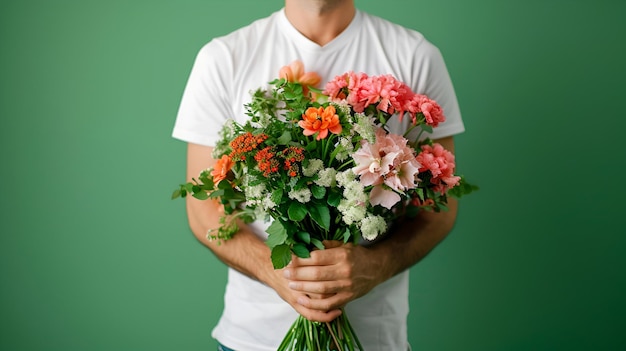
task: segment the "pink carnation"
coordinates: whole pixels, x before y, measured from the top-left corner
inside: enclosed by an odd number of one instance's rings
[[[419,94],[415,94],[412,99],[408,104],[406,108],[411,114],[413,117],[413,123],[415,123],[415,114],[420,113],[420,112],[424,115],[427,124],[433,127],[437,127],[439,123],[445,122],[445,117],[442,108],[436,101],[429,98],[425,95]]]
[[[457,185],[460,180],[460,177],[454,176],[455,166],[455,156],[441,145],[436,143],[431,146],[426,144],[421,147],[422,151],[418,154],[416,159],[421,165],[419,172],[429,171],[432,175],[431,182],[434,186],[434,190],[443,193]]]
[[[407,140],[400,136],[393,134],[389,134],[379,127],[376,132],[376,143],[370,144],[367,140],[363,140],[360,147],[353,155],[356,165],[352,171],[359,177],[359,181],[366,186],[375,185],[370,195],[370,204],[375,205],[379,204],[389,209],[401,199],[396,192],[400,192],[417,187],[417,175],[421,166],[414,155],[413,151],[407,144]]]
[[[369,76],[364,73],[355,73],[350,71],[333,79],[326,84],[323,94],[328,96],[331,101],[344,101],[350,105],[355,112],[362,113],[369,105],[375,105],[378,110],[390,114],[397,114],[401,121],[405,112],[410,113],[414,125],[416,122],[416,115],[420,113],[424,115],[426,123],[432,127],[436,127],[445,120],[441,106],[435,101],[422,94],[415,94],[409,86],[390,75]]]
[[[365,107],[363,102],[359,101],[359,91],[362,85],[361,82],[368,78],[367,74],[363,73],[357,73],[350,71],[342,75],[337,76],[326,84],[323,94],[328,96],[331,101],[340,101],[345,100],[357,112],[363,112]]]
[[[383,75],[379,76],[373,76],[363,81],[359,91],[359,101],[364,102],[365,107],[376,104],[376,108],[381,111],[391,114],[402,109],[403,101],[402,101],[410,90],[406,85],[400,82],[390,75]]]

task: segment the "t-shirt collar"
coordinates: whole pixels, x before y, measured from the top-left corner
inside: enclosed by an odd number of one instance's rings
[[[339,48],[345,47],[345,43],[349,42],[354,35],[355,35],[362,20],[362,14],[357,8],[353,18],[349,25],[335,38],[324,46],[321,46],[307,38],[294,27],[288,19],[284,8],[277,12],[278,20],[278,24],[283,33],[299,47],[309,51],[333,51]]]

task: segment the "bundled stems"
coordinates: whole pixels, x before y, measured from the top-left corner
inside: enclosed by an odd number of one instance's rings
[[[342,314],[336,319],[330,322],[325,323],[313,322],[300,315],[290,328],[287,334],[280,345],[277,351],[317,351],[321,350],[340,351],[362,351],[364,350],[353,329],[347,317],[346,313],[342,309]]]

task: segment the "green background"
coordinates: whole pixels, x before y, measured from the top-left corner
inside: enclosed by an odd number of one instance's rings
[[[236,0],[228,1],[37,0],[0,3],[0,156],[1,164],[0,277],[0,350],[215,350],[209,334],[221,311],[226,268],[188,232],[183,202],[169,200],[172,189],[184,179],[185,144],[169,137],[181,95],[197,50],[206,42],[282,7],[281,1]],[[456,88],[468,132],[456,137],[458,168],[482,189],[463,200],[456,229],[430,256],[411,270],[410,340],[415,350],[626,350],[626,246],[623,199],[625,194],[624,111],[626,71],[626,2],[619,0],[542,0],[512,1],[490,0],[387,1],[357,0],[359,8],[422,32],[442,50]]]

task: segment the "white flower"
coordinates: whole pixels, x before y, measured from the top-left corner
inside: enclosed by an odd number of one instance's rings
[[[382,217],[371,214],[361,220],[361,233],[364,239],[371,241],[376,239],[380,235],[386,232],[387,228],[387,223]]]
[[[339,112],[345,116],[349,116],[351,112],[351,107],[345,99],[343,99],[344,100],[330,102],[332,106],[333,105],[336,109]]]
[[[261,201],[261,206],[266,210],[270,210],[274,208],[277,204],[276,203],[272,201],[271,196],[265,196]]]
[[[257,185],[245,187],[244,191],[246,199],[260,199],[266,197],[266,189],[265,184],[262,183]]]
[[[234,134],[234,129],[236,122],[232,119],[228,118],[225,122],[222,128],[219,132],[220,139],[215,146],[212,152],[212,157],[215,159],[219,159],[223,155],[229,153],[230,146],[229,145],[231,139],[232,141]]]
[[[369,198],[367,193],[366,193],[363,185],[357,180],[353,180],[344,185],[344,190],[343,194],[344,198],[351,202],[355,204],[363,204],[367,203]]]
[[[348,183],[353,181],[357,178],[353,171],[350,169],[343,172],[339,172],[336,174],[336,178],[337,184],[341,187],[345,187]]]
[[[351,154],[354,150],[354,146],[351,142],[349,138],[341,137],[337,146],[338,151],[335,157],[338,161],[344,161],[349,158]]]
[[[353,128],[361,137],[365,139],[371,143],[374,143],[376,138],[375,135],[375,128],[374,118],[361,113],[357,113],[354,117],[355,117],[356,123]]]
[[[306,203],[310,201],[312,195],[311,191],[307,188],[300,188],[302,189],[292,190],[288,192],[288,195],[290,199],[296,200],[301,203]]]
[[[363,203],[359,204],[355,202],[346,199],[342,199],[339,204],[337,208],[341,213],[343,222],[350,226],[353,223],[361,221],[365,217],[366,213],[366,207]]]
[[[337,173],[335,169],[331,168],[327,168],[320,171],[319,171],[318,175],[318,179],[314,181],[314,183],[320,186],[327,187],[331,187],[334,185],[335,181],[335,177]]]
[[[260,112],[259,114],[259,118],[257,123],[252,123],[255,127],[260,128],[264,128],[268,126],[273,118],[271,115],[263,112]]]
[[[318,159],[310,159],[307,166],[302,168],[303,175],[307,177],[311,177],[323,169],[323,161]]]

